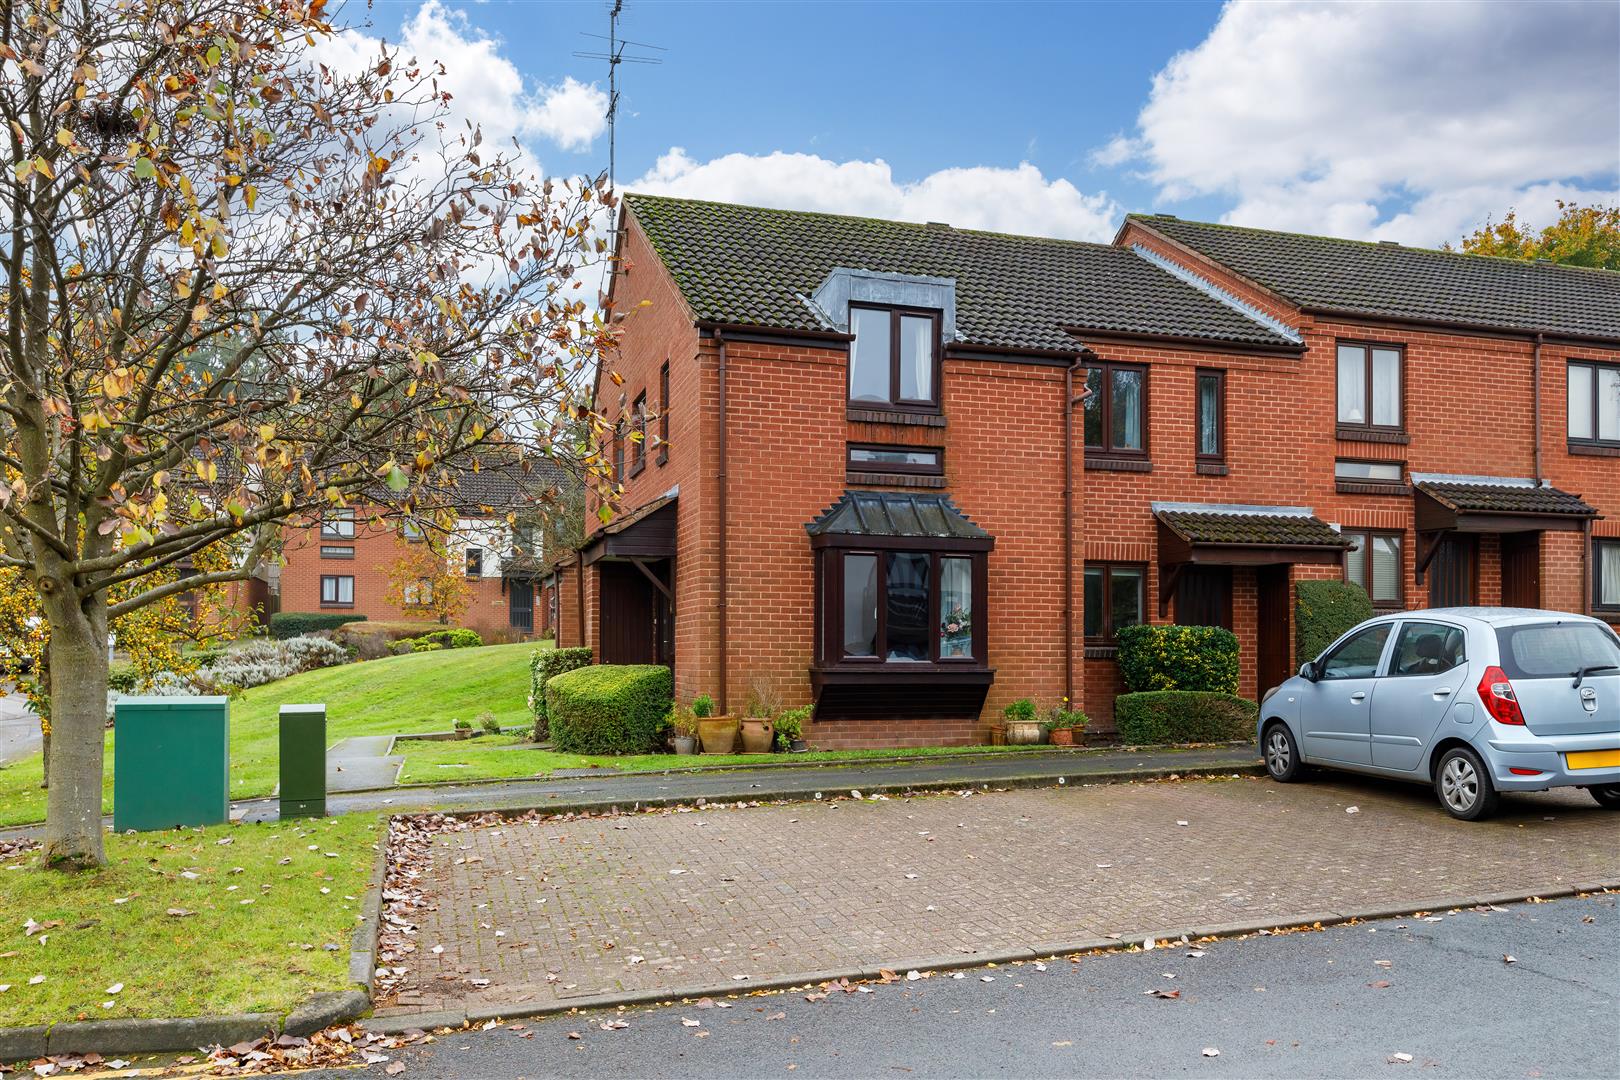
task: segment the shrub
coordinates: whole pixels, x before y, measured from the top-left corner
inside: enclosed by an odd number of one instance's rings
[[[1008,703],[1003,710],[1003,716],[1007,722],[1031,722],[1036,720],[1037,714],[1037,707],[1031,698],[1021,698]]]
[[[710,695],[705,693],[697,696],[693,701],[691,708],[695,717],[702,719],[712,717],[714,710],[714,702]]]
[[[1089,722],[1089,718],[1083,711],[1067,708],[1067,698],[1064,701],[1053,705],[1048,709],[1042,726],[1049,732],[1060,729],[1083,730]]]
[[[209,667],[199,669],[192,678],[197,688],[203,692],[216,693],[252,688],[302,672],[347,663],[351,658],[346,648],[325,637],[298,637],[285,640],[257,639],[238,645],[228,650]]]
[[[535,717],[534,741],[543,742],[549,739],[545,686],[550,679],[560,674],[590,665],[592,661],[592,650],[588,647],[575,647],[564,649],[537,650],[531,657],[531,683],[529,703]]]
[[[555,676],[546,683],[547,709],[552,739],[560,752],[591,754],[649,753],[658,747],[673,698],[673,677],[670,669],[661,665],[595,665]]]
[[[1374,615],[1371,599],[1362,587],[1353,583],[1333,580],[1312,580],[1295,583],[1296,666],[1316,657],[1346,631]]]
[[[426,652],[442,650],[445,646],[438,642],[419,638],[411,641],[411,652]]]
[[[354,622],[365,621],[367,617],[362,614],[329,613],[321,612],[278,612],[270,616],[269,633],[272,638],[283,640],[325,630],[334,630],[343,625]]]
[[[782,711],[775,719],[776,742],[779,748],[785,750],[789,748],[793,740],[801,738],[804,725],[810,721],[813,711],[813,705],[806,705]]]
[[[452,649],[470,647],[480,647],[485,643],[476,631],[464,628],[443,628],[419,635],[415,640],[419,642],[435,643],[443,648]]]
[[[1114,699],[1115,724],[1126,743],[1138,745],[1191,742],[1214,742],[1253,737],[1258,709],[1255,703],[1228,693],[1172,690],[1128,693]]]
[[[476,720],[483,731],[490,734],[501,734],[501,724],[493,712],[486,710],[479,714]]]
[[[1131,692],[1170,690],[1235,693],[1238,687],[1239,651],[1236,635],[1220,626],[1136,625],[1118,630],[1118,666],[1127,690]]]

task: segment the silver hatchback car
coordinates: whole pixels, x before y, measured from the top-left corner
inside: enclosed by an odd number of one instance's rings
[[[1620,809],[1620,639],[1609,625],[1586,616],[1548,611],[1502,608],[1447,608],[1389,614],[1359,624],[1262,699],[1257,734],[1268,774],[1281,783],[1299,780],[1305,767],[1319,765],[1432,784],[1441,804],[1456,818],[1479,821],[1494,812],[1501,791],[1539,791],[1557,787],[1583,787],[1606,809]]]

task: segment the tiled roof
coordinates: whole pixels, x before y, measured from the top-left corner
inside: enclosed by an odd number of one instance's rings
[[[1495,484],[1429,480],[1416,480],[1413,486],[1454,511],[1486,513],[1535,514],[1580,516],[1595,516],[1599,512],[1579,496],[1552,487],[1523,484]]]
[[[991,535],[964,516],[947,495],[867,491],[846,491],[842,497],[805,528],[811,536],[828,534],[897,537],[920,537],[970,539],[989,539]]]
[[[1350,547],[1350,542],[1325,522],[1313,515],[1209,510],[1157,510],[1157,519],[1189,543],[1200,544],[1299,547]]]
[[[873,219],[632,194],[625,199],[698,320],[792,330],[826,330],[806,301],[835,267],[955,279],[958,334],[961,343],[998,348],[1073,351],[1080,345],[1062,326],[1143,334],[1184,336],[1261,345],[1291,345],[1287,339],[1127,251],[1113,246]]]
[[[1387,243],[1357,241],[1134,214],[1131,219],[1193,249],[1300,306],[1370,315],[1620,339],[1620,272],[1432,250]]]

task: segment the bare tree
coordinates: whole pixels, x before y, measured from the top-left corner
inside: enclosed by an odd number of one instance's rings
[[[7,0],[0,4],[0,115],[9,156],[4,178],[0,347],[0,565],[19,569],[36,590],[49,625],[53,736],[44,860],[62,868],[99,864],[108,621],[186,589],[246,576],[276,545],[279,523],[386,490],[400,502],[431,501],[481,454],[511,462],[573,452],[555,428],[590,421],[583,392],[613,333],[585,301],[581,270],[605,253],[592,219],[613,200],[597,184],[545,184],[521,172],[517,153],[482,147],[479,130],[449,120],[441,70],[384,48],[358,64],[337,48],[320,0]],[[231,557],[184,582],[162,572],[226,545]]]

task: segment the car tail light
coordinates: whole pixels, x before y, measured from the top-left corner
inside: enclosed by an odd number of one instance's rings
[[[1528,776],[1536,776],[1541,775],[1546,771],[1537,769],[1517,767],[1510,767],[1509,772],[1515,775]]]
[[[1504,671],[1499,666],[1491,666],[1484,673],[1477,689],[1478,694],[1486,709],[1497,722],[1509,725],[1524,725],[1525,721],[1513,688]]]

